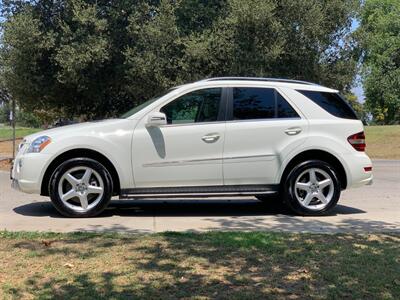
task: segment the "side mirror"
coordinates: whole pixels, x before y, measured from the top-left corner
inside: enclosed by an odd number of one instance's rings
[[[146,126],[157,126],[166,125],[167,123],[167,119],[165,114],[160,112],[154,112],[156,113],[151,113],[148,117],[147,123]]]

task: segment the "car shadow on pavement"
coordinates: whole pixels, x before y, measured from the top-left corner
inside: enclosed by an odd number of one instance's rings
[[[247,199],[233,200],[210,199],[150,200],[112,200],[108,208],[96,218],[117,216],[126,217],[156,216],[165,217],[212,217],[219,216],[224,217],[282,215],[293,216],[293,213],[284,206],[281,202],[272,200],[263,203],[252,198]],[[37,217],[42,217],[46,216],[54,218],[64,218],[56,211],[51,202],[36,202],[19,206],[13,209],[15,213],[26,216]],[[344,205],[338,204],[329,216],[344,215],[361,214],[366,212],[362,210]]]

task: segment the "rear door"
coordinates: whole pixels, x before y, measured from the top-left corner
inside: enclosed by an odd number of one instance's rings
[[[301,112],[275,88],[237,86],[228,90],[228,104],[226,129],[223,158],[224,185],[277,184],[276,180],[278,171],[285,156],[305,141],[309,123],[301,116]]]

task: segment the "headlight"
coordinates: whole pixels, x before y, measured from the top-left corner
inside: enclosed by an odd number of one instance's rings
[[[51,138],[47,136],[41,136],[37,138],[30,144],[30,145],[27,151],[27,153],[37,153],[42,151],[47,145],[51,143]]]
[[[22,148],[23,148],[26,143],[26,142],[25,138],[18,146],[17,148],[18,150],[16,151],[20,152]]]

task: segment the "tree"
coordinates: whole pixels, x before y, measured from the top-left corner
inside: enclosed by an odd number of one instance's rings
[[[358,9],[358,0],[267,0],[263,1],[249,0],[127,0],[111,2],[107,0],[49,0],[21,1],[9,0],[4,3],[6,14],[0,57],[5,69],[3,73],[7,88],[25,110],[55,110],[67,116],[85,115],[87,119],[113,116],[172,86],[211,76],[266,76],[310,80],[345,91],[350,89],[356,72],[357,52],[349,34],[351,21]]]
[[[375,121],[379,124],[396,124],[400,123],[400,2],[397,0],[366,0],[362,10],[361,19],[361,26],[357,33],[363,52],[362,58],[363,66],[363,77],[366,99],[366,106],[372,114]]]
[[[355,94],[351,93],[347,93],[345,96],[346,101],[348,102],[355,112],[360,120],[365,124],[368,124],[369,118],[368,112],[366,110],[364,104],[358,101],[358,97]]]
[[[84,115],[87,119],[112,116],[125,108],[130,96],[125,93],[123,79],[125,75],[123,51],[128,43],[126,35],[127,19],[135,5],[130,1],[119,1],[115,4],[109,6],[109,1],[59,1],[42,0],[34,2],[24,3],[14,10],[18,12],[8,15],[3,27],[4,31],[0,56],[5,68],[4,76],[8,89],[17,100],[22,108],[30,110],[57,110],[60,114],[70,117]]]

